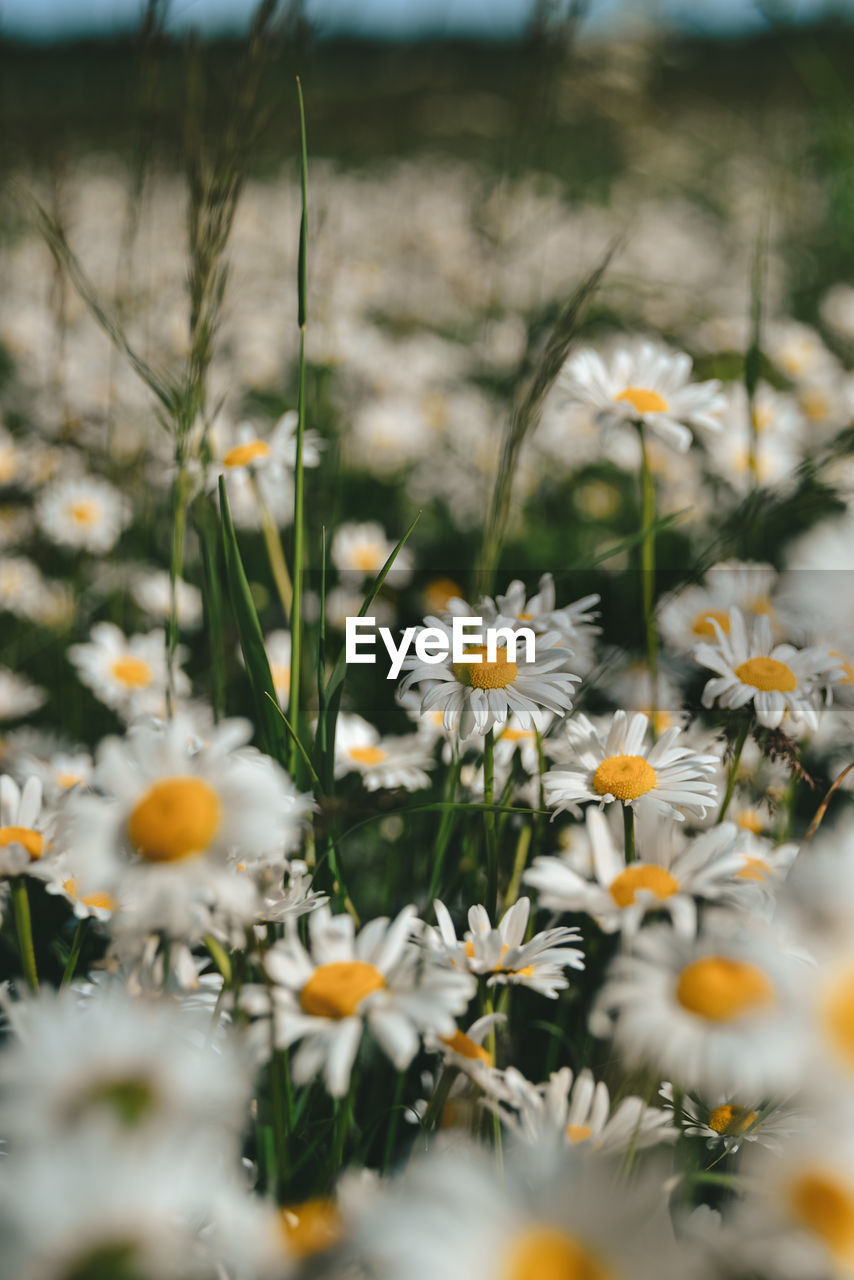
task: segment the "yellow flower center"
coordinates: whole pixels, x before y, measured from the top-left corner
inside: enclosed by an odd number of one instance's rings
[[[431,613],[444,610],[451,599],[460,598],[462,593],[458,584],[450,579],[438,579],[429,584],[425,592],[425,601]]]
[[[342,1236],[342,1225],[340,1213],[334,1201],[322,1198],[316,1198],[295,1206],[283,1207],[280,1211],[280,1219],[287,1249],[290,1254],[299,1258],[309,1257],[320,1253],[336,1244]]]
[[[69,513],[73,521],[78,524],[87,527],[94,525],[97,521],[99,516],[99,508],[96,502],[91,500],[82,500],[72,504],[69,509]]]
[[[365,544],[355,548],[352,558],[353,567],[363,572],[368,572],[379,570],[387,558],[386,547],[379,544]]]
[[[241,467],[249,465],[258,460],[270,456],[271,449],[269,444],[259,439],[258,439],[235,446],[226,453],[223,459],[223,464],[228,467]]]
[[[369,963],[357,961],[331,962],[318,966],[302,988],[300,995],[300,1002],[303,1012],[312,1016],[336,1019],[342,1019],[353,1015],[362,1001],[370,995],[386,986],[385,978],[376,967]]]
[[[78,883],[75,877],[63,881],[63,890],[73,899],[81,902],[88,907],[109,910],[115,910],[115,902],[110,894],[102,892],[97,892],[80,897],[78,893]]]
[[[515,681],[518,674],[518,665],[514,662],[508,661],[506,648],[497,648],[496,653],[496,661],[487,661],[486,646],[477,646],[464,652],[470,656],[480,656],[480,664],[465,662],[453,664],[454,675],[460,684],[479,689],[492,689],[503,688]]]
[[[61,771],[55,778],[56,785],[65,790],[67,790],[83,781],[82,776],[65,771]]]
[[[722,1022],[736,1019],[756,1009],[774,1003],[774,989],[767,975],[754,965],[722,956],[707,956],[691,963],[680,974],[676,988],[676,999],[681,1006],[693,1014],[712,1022]]]
[[[130,655],[126,655],[112,662],[110,669],[112,675],[118,682],[129,688],[146,688],[152,683],[152,673],[149,664],[137,657]]]
[[[182,860],[204,852],[219,830],[221,819],[221,803],[216,791],[202,779],[186,776],[164,778],[154,784],[137,803],[129,817],[127,827],[131,843],[144,858],[152,862],[169,862]]]
[[[844,673],[844,677],[838,683],[848,685],[854,684],[854,666],[845,658],[843,654],[834,650],[830,650],[830,656],[838,659],[840,666]]]
[[[566,1131],[568,1140],[573,1145],[586,1141],[591,1137],[592,1129],[589,1125],[582,1125],[568,1124]]]
[[[769,691],[790,692],[797,688],[797,678],[789,666],[778,660],[764,656],[747,659],[735,668],[735,674],[743,683],[750,685],[761,691]]]
[[[276,691],[288,692],[290,688],[290,667],[280,663],[272,663],[270,666],[271,675]]]
[[[551,1226],[537,1226],[524,1231],[512,1242],[502,1280],[611,1280],[611,1274],[589,1250],[577,1239]]]
[[[469,1060],[482,1062],[488,1066],[492,1066],[494,1062],[493,1055],[481,1045],[477,1044],[474,1040],[458,1029],[452,1036],[439,1038],[443,1043],[454,1052]]]
[[[373,766],[378,765],[387,759],[387,752],[376,746],[356,746],[349,749],[348,753],[350,757],[354,762],[368,766]]]
[[[764,828],[765,824],[761,813],[755,809],[744,809],[738,814],[737,823],[740,828],[759,835]]]
[[[657,392],[650,389],[638,387],[628,387],[615,397],[615,402],[628,402],[640,414],[652,412],[667,412],[670,406],[666,400]]]
[[[822,1012],[824,1024],[832,1046],[849,1070],[854,1070],[854,969],[849,968],[836,978],[831,985],[822,1003]]]
[[[597,768],[593,777],[593,789],[600,795],[611,795],[624,802],[636,799],[653,789],[657,783],[656,772],[646,759],[635,755],[619,754],[605,758]]]
[[[32,862],[40,859],[44,850],[44,838],[42,834],[34,829],[17,826],[0,827],[0,848],[6,848],[13,844],[19,844],[25,849]]]
[[[841,1183],[833,1176],[823,1171],[809,1171],[797,1178],[790,1189],[790,1204],[796,1219],[821,1240],[837,1258],[850,1258],[854,1253],[854,1194],[851,1187]]]
[[[692,632],[699,636],[715,640],[717,636],[711,620],[714,619],[719,625],[724,634],[729,634],[730,624],[728,612],[724,610],[709,609],[700,611],[696,616],[692,624]]]
[[[759,595],[751,600],[748,605],[749,611],[756,615],[761,615],[771,617],[773,613],[773,607],[770,598],[766,595]]]
[[[534,740],[536,735],[534,730],[526,730],[510,727],[503,730],[500,736],[502,741],[515,742],[530,740]]]
[[[757,1118],[757,1112],[736,1104],[721,1104],[712,1110],[708,1118],[708,1124],[716,1133],[724,1135],[741,1135],[753,1125]]]
[[[771,873],[771,868],[765,860],[753,857],[748,857],[743,865],[736,874],[736,878],[740,878],[751,881],[764,882]]]
[[[609,891],[617,906],[622,908],[634,905],[637,891],[645,890],[651,893],[659,900],[664,900],[678,892],[680,886],[675,877],[665,868],[658,865],[649,865],[633,864],[618,874],[609,887]]]

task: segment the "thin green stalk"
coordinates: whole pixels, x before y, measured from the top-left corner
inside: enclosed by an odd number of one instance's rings
[[[440,1126],[443,1112],[451,1091],[456,1072],[453,1068],[445,1067],[442,1071],[422,1119],[422,1127],[428,1133]]]
[[[495,811],[487,807],[484,811],[484,826],[487,876],[487,895],[486,908],[491,920],[495,921],[498,892],[498,855],[495,818]],[[492,806],[494,801],[494,732],[491,728],[485,735],[484,752],[484,801],[486,806]]]
[[[648,662],[651,686],[650,709],[650,730],[653,741],[656,737],[656,727],[658,715],[658,642],[654,609],[655,591],[655,545],[656,503],[654,479],[649,463],[643,424],[638,421],[637,426],[641,447],[642,460],[641,473],[641,493],[642,501],[641,524],[642,536],[641,547],[642,595]]]
[[[333,1144],[331,1156],[330,1183],[334,1180],[340,1172],[342,1167],[347,1135],[352,1125],[355,1099],[356,1076],[354,1064],[347,1093],[343,1100],[339,1100],[336,1105],[335,1127]]]
[[[522,877],[531,843],[533,832],[533,826],[524,825],[521,829],[519,834],[510,882],[504,900],[504,910],[508,910],[517,900]]]
[[[635,860],[635,839],[634,810],[631,804],[623,803],[624,840],[625,860],[627,865]]]
[[[394,1152],[399,1125],[402,1096],[406,1078],[406,1072],[401,1070],[397,1074],[383,1158],[382,1169],[383,1174],[388,1172]]]
[[[251,484],[257,504],[269,564],[278,596],[286,618],[291,618],[293,602],[293,590],[278,528],[260,489],[255,475],[251,473]]]
[[[270,1084],[273,1118],[273,1132],[277,1188],[282,1185],[286,1178],[288,1167],[288,1150],[289,1136],[292,1131],[292,1101],[288,1063],[285,1051],[274,1047],[270,1064]]]
[[[443,801],[449,806],[443,809],[433,856],[433,865],[428,898],[429,903],[439,894],[444,860],[448,845],[455,821],[455,811],[452,805],[461,766],[461,759],[456,755],[446,775],[443,791]]]
[[[89,922],[88,917],[84,917],[79,920],[75,930],[69,955],[65,966],[59,988],[64,988],[74,978],[82,946]]]
[[[300,698],[302,651],[302,626],[301,603],[303,583],[304,537],[304,479],[303,448],[305,427],[306,339],[306,266],[307,244],[307,147],[304,104],[300,79],[296,79],[299,109],[300,133],[301,216],[298,261],[298,316],[299,338],[298,411],[294,486],[293,598],[290,622],[292,647],[291,652],[291,676],[288,712],[295,736],[300,735]],[[301,772],[299,756],[295,745],[292,741],[290,755],[291,772],[296,776]]]
[[[20,956],[24,974],[31,991],[38,992],[39,986],[33,939],[29,899],[25,876],[13,878],[11,890],[16,931]]]
[[[733,760],[730,767],[725,794],[717,820],[718,825],[723,822],[734,793],[738,770],[743,750],[752,722],[748,716],[740,729],[734,750]]]
[[[179,634],[177,594],[177,584],[183,573],[188,508],[192,489],[192,480],[185,469],[183,456],[180,456],[173,488],[173,511],[170,565],[170,611],[167,630],[168,652],[166,703],[168,718],[172,717],[174,710],[175,686],[175,656],[178,645]],[[183,454],[183,443],[179,447],[179,454]]]
[[[219,942],[210,934],[206,934],[203,939],[210,956],[223,978],[225,984],[230,983],[232,978],[232,969],[229,955]]]

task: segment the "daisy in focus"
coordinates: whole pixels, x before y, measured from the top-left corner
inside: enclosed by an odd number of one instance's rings
[[[704,1138],[709,1150],[723,1150],[734,1155],[744,1143],[757,1143],[778,1155],[783,1154],[786,1140],[803,1126],[803,1117],[795,1113],[786,1105],[768,1107],[756,1098],[749,1104],[733,1100],[730,1094],[723,1094],[711,1103],[683,1094],[680,1100],[682,1116],[682,1130],[687,1136]],[[675,1109],[673,1084],[665,1081],[659,1091],[666,1112],[673,1116]]]
[[[829,701],[832,684],[844,677],[841,659],[820,646],[800,650],[789,644],[774,645],[769,621],[764,615],[756,618],[749,636],[742,611],[734,607],[729,610],[729,627],[727,633],[711,618],[717,639],[715,644],[699,644],[694,652],[695,661],[717,673],[706,683],[702,696],[703,706],[708,708],[716,704],[730,710],[737,710],[752,702],[759,723],[768,728],[778,728],[787,714],[792,721],[814,730],[818,728],[818,709],[823,701]]]
[[[30,776],[21,789],[9,775],[0,775],[0,876],[14,876],[27,872],[38,874],[35,866],[50,850],[50,829],[53,825],[50,816],[42,813],[42,786],[38,777]]]
[[[552,754],[560,760],[558,767],[547,772],[543,778],[547,805],[558,813],[566,810],[578,816],[580,803],[598,802],[600,806],[617,801],[626,806],[649,808],[681,821],[685,811],[703,816],[716,799],[717,788],[710,779],[721,762],[717,756],[699,753],[688,747],[677,745],[682,731],[677,727],[671,728],[654,744],[647,743],[648,717],[640,712],[630,717],[624,710],[614,713],[606,734],[601,734],[586,716],[580,715],[566,724],[564,740],[552,748]]]
[[[561,373],[560,384],[570,401],[586,404],[595,411],[598,423],[605,428],[638,422],[680,452],[687,450],[692,440],[691,426],[715,432],[720,429],[720,414],[727,404],[717,379],[701,383],[690,382],[692,362],[689,356],[647,342],[635,349],[620,348],[608,362],[594,350],[584,350],[570,359]]]

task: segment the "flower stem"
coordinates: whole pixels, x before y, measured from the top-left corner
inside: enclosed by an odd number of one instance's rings
[[[348,1090],[346,1096],[337,1102],[336,1109],[334,1137],[331,1157],[330,1182],[334,1181],[340,1172],[342,1166],[347,1135],[352,1125],[354,1109],[356,1078],[354,1065]]]
[[[253,473],[251,479],[253,494],[258,504],[258,509],[268,560],[278,596],[286,619],[290,619],[293,599],[293,592],[278,528],[258,484],[257,479]]]
[[[497,910],[498,882],[498,856],[495,817],[495,813],[490,807],[484,810],[484,825],[486,856],[487,884],[487,895],[486,909],[493,921]],[[492,806],[494,801],[494,732],[491,728],[485,735],[484,750],[484,801],[486,806]]]
[[[510,882],[504,900],[504,907],[507,911],[517,900],[519,892],[522,874],[525,867],[531,843],[533,832],[533,826],[525,824],[520,830],[514,859],[514,863]]]
[[[402,1070],[397,1072],[395,1087],[385,1144],[382,1167],[383,1173],[387,1173],[393,1157],[402,1106],[402,1096],[406,1078],[406,1072]]]
[[[642,422],[638,424],[638,431],[641,447],[642,464],[641,471],[641,491],[642,501],[641,524],[642,539],[641,546],[642,599],[651,690],[650,697],[650,735],[655,742],[658,710],[658,642],[654,609],[655,591],[655,537],[656,503],[654,479],[650,466]]]
[[[632,804],[623,803],[624,840],[625,860],[627,865],[634,861],[636,856],[635,847],[635,839],[634,810]]]
[[[455,811],[451,806],[455,796],[461,761],[456,755],[446,775],[443,798],[448,807],[443,810],[434,850],[432,870],[428,901],[432,902],[439,893],[441,886],[441,878],[445,856],[455,820]]]
[[[12,881],[12,894],[15,924],[21,961],[24,973],[31,991],[38,992],[39,986],[33,940],[29,899],[25,877],[19,876]]]
[[[733,757],[728,776],[726,789],[720,812],[717,819],[717,825],[723,822],[734,793],[737,774],[743,750],[751,724],[751,719],[747,718],[740,729],[736,743]]]
[[[64,988],[74,977],[88,924],[88,916],[79,920],[75,930],[69,955],[65,966],[59,988]]]

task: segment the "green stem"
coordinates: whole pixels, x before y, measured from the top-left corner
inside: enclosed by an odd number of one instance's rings
[[[293,602],[293,591],[278,528],[264,499],[256,477],[253,473],[251,480],[254,495],[257,503],[268,560],[278,596],[286,619],[291,617]]]
[[[400,1117],[402,1096],[406,1077],[406,1071],[399,1071],[397,1075],[390,1117],[383,1157],[382,1170],[384,1174],[388,1172],[394,1152]]]
[[[533,826],[524,825],[519,833],[511,878],[504,900],[504,909],[507,910],[517,901],[521,880],[531,843],[533,832]]]
[[[484,823],[487,881],[487,895],[486,910],[494,924],[497,908],[498,884],[498,854],[494,811],[491,807],[484,810]],[[494,732],[491,728],[485,735],[484,752],[484,801],[486,806],[492,806],[494,801]]]
[[[228,954],[219,942],[210,934],[205,934],[203,941],[213,961],[223,978],[225,984],[230,983],[232,978],[232,968]]]
[[[743,750],[751,724],[751,720],[748,716],[740,729],[734,751],[733,759],[730,767],[725,794],[717,820],[718,825],[723,822],[734,793],[738,770]]]
[[[337,1102],[336,1106],[335,1129],[331,1159],[330,1178],[330,1184],[338,1176],[342,1168],[346,1138],[352,1124],[354,1108],[356,1078],[354,1066],[348,1091],[344,1099]]]
[[[88,924],[88,917],[84,917],[78,921],[73,938],[70,952],[65,966],[60,984],[60,989],[64,988],[74,977]]]
[[[306,265],[307,243],[307,149],[304,105],[301,84],[297,77],[300,129],[300,143],[301,213],[298,264],[298,316],[299,338],[298,411],[294,481],[294,507],[293,592],[290,622],[291,636],[291,674],[288,713],[296,738],[300,736],[300,698],[302,647],[302,628],[301,601],[303,584],[304,536],[304,480],[303,447],[305,427],[306,339]],[[290,770],[298,782],[302,769],[296,746],[292,740],[290,754]]]
[[[650,706],[650,731],[655,742],[658,713],[658,642],[654,609],[655,591],[655,538],[656,504],[654,479],[649,463],[645,437],[642,423],[637,423],[641,447],[642,463],[641,479],[642,501],[641,525],[642,537],[641,546],[642,598],[651,689]]]
[[[273,1119],[273,1142],[275,1155],[277,1191],[282,1185],[286,1176],[288,1165],[288,1141],[292,1128],[292,1101],[288,1063],[286,1051],[274,1048],[270,1065],[270,1083]]]
[[[187,474],[182,456],[179,462],[173,490],[173,512],[170,566],[170,612],[167,630],[167,683],[166,698],[167,714],[170,720],[174,712],[175,688],[175,658],[179,637],[177,593],[177,584],[183,573],[188,505],[192,487],[192,478]]]
[[[625,860],[627,865],[634,861],[636,856],[635,847],[635,837],[634,814],[633,806],[627,803],[623,803],[624,840]]]
[[[32,932],[31,918],[28,892],[25,877],[19,876],[12,881],[12,895],[15,924],[21,961],[24,973],[31,991],[38,992],[39,986]]]
[[[440,1076],[422,1119],[422,1127],[428,1133],[439,1127],[444,1109],[447,1102],[456,1073],[455,1069],[445,1067]]]
[[[428,901],[432,902],[439,893],[444,860],[455,820],[455,811],[451,806],[454,797],[461,764],[460,760],[456,755],[446,775],[442,798],[449,806],[442,811],[439,829],[434,850],[433,864]]]

